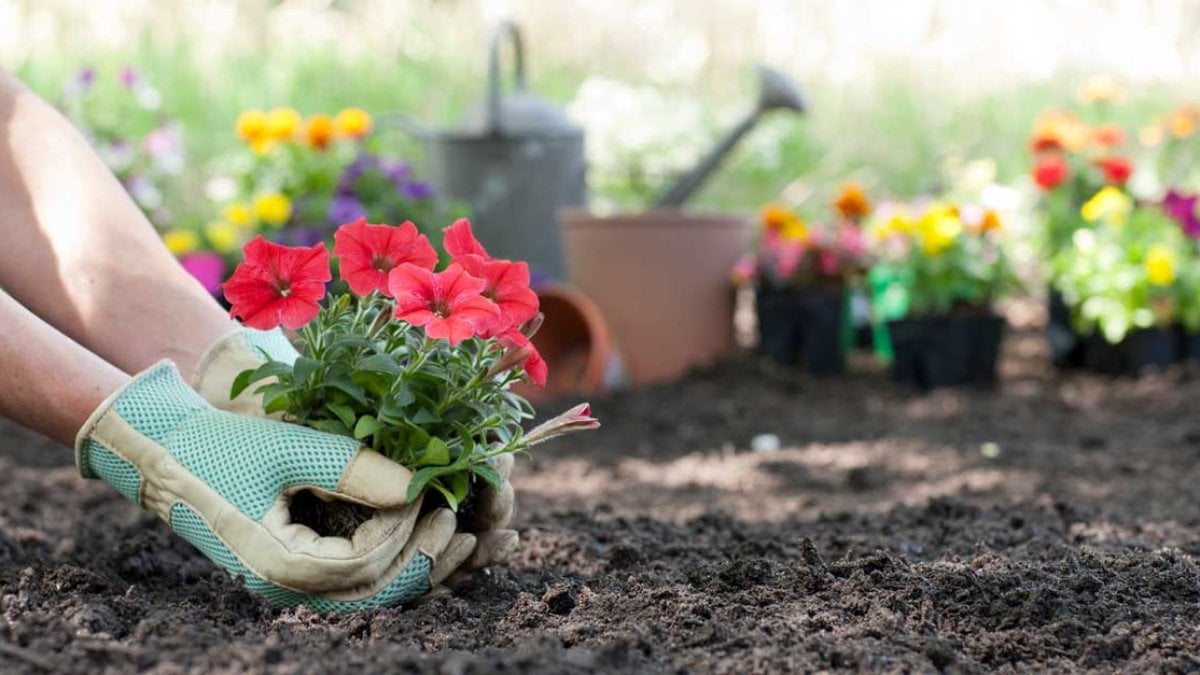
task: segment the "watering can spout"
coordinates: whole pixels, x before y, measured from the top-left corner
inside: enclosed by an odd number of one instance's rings
[[[787,76],[778,71],[763,65],[759,65],[759,96],[756,106],[701,160],[699,164],[656,200],[655,205],[661,207],[679,207],[698,190],[742,137],[754,127],[765,113],[771,110],[789,110],[799,113],[806,112],[807,106],[799,90]]]

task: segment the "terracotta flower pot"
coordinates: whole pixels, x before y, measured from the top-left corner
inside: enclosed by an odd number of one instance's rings
[[[653,210],[644,213],[598,216],[584,210],[571,209],[560,213],[570,281],[597,304],[611,329],[631,384],[639,385],[675,379],[692,367],[707,364],[734,349],[733,317],[734,295],[729,272],[746,248],[751,231],[747,220],[741,216],[691,213],[671,209]]]
[[[549,374],[545,389],[524,383],[514,386],[514,390],[532,401],[574,394],[587,394],[606,390],[618,375],[619,366],[608,328],[600,311],[593,302],[576,289],[564,284],[552,282],[536,288],[544,321],[532,341],[548,365]]]

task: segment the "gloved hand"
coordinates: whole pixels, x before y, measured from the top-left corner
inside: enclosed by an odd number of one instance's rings
[[[255,393],[257,386],[248,388],[235,399],[230,399],[233,381],[242,370],[256,368],[266,361],[265,355],[276,361],[293,363],[299,354],[279,328],[268,332],[244,328],[226,335],[208,348],[194,369],[191,380],[193,386],[212,406],[242,415],[263,417],[261,396]],[[511,454],[497,459],[497,470],[504,481],[501,490],[488,485],[482,488],[476,500],[474,512],[466,515],[462,523],[464,529],[476,535],[476,549],[463,566],[461,572],[470,572],[506,562],[519,544],[519,534],[514,530],[506,529],[513,519],[515,507],[515,494],[508,480],[514,463]]]
[[[84,478],[103,478],[129,500],[165,519],[172,529],[221,567],[278,606],[308,605],[319,611],[350,611],[402,603],[426,593],[462,564],[475,548],[472,535],[455,534],[456,518],[448,509],[434,510],[418,520],[421,503],[403,502],[411,472],[351,439],[272,420],[240,416],[215,409],[188,386],[172,363],[164,361],[141,373],[102,403],[76,436],[76,462]],[[308,527],[290,522],[290,496],[303,489],[381,509],[348,538],[322,537]]]

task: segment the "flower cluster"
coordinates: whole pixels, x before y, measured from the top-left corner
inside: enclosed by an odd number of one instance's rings
[[[1083,333],[1097,331],[1112,343],[1120,342],[1130,330],[1181,323],[1191,332],[1200,331],[1200,257],[1195,240],[1200,233],[1195,212],[1196,196],[1171,189],[1161,202],[1136,202],[1127,192],[1106,186],[1081,206],[1080,216],[1090,226],[1075,230],[1069,244],[1061,249],[1052,260],[1053,281],[1071,311],[1075,328]]]
[[[245,246],[245,258],[223,288],[233,315],[252,328],[299,330],[301,357],[292,365],[272,361],[237,378],[233,395],[258,382],[267,412],[281,412],[287,420],[355,438],[415,471],[410,497],[429,487],[438,490],[454,508],[467,495],[472,477],[497,482],[488,460],[560,433],[599,426],[584,406],[525,436],[519,423],[533,414],[529,404],[507,388],[521,378],[544,386],[548,369],[531,340],[541,322],[538,299],[531,289],[527,263],[493,258],[475,238],[468,220],[458,220],[444,230],[443,246],[452,259],[439,271],[437,251],[411,221],[397,226],[372,224],[360,219],[337,228],[332,255],[350,292],[324,300],[331,279],[330,254],[322,241],[307,247],[282,245],[258,236]]]
[[[363,218],[379,222],[427,221],[436,215],[433,189],[429,184],[417,179],[409,165],[367,150],[367,140],[374,123],[369,113],[357,108],[346,108],[334,115],[319,113],[305,117],[295,109],[283,107],[268,111],[246,110],[236,119],[235,132],[250,151],[230,156],[218,175],[209,181],[207,191],[217,216],[201,224],[181,226],[164,234],[164,241],[181,263],[215,295],[240,247],[260,235],[275,243],[307,247],[328,239],[337,225]]]
[[[114,76],[106,78],[91,67],[80,70],[64,89],[61,104],[63,111],[88,139],[108,168],[115,174],[138,205],[156,227],[165,227],[178,218],[171,205],[178,206],[183,194],[178,179],[186,167],[181,125],[161,112],[161,94],[137,70],[127,66]]]
[[[1003,225],[996,211],[975,206],[934,201],[912,204],[884,204],[877,209],[869,227],[878,262],[871,272],[872,284],[890,299],[884,312],[889,319],[900,318],[908,314],[939,314],[963,306],[985,308],[1017,285],[1002,243]]]
[[[295,108],[281,107],[267,112],[257,109],[250,109],[242,112],[236,122],[236,134],[256,153],[262,155],[271,152],[277,144],[300,143],[319,151],[327,151],[338,139],[361,140],[372,130],[373,120],[369,113],[359,108],[350,107],[341,110],[334,116],[323,113],[312,114],[306,119]]]
[[[734,280],[739,283],[755,283],[768,287],[796,287],[817,284],[842,285],[863,274],[869,265],[867,241],[859,224],[872,210],[864,190],[856,184],[847,184],[841,188],[832,205],[836,215],[834,226],[811,225],[795,212],[779,204],[766,205],[761,211],[761,228],[758,250],[742,258],[734,268]]]

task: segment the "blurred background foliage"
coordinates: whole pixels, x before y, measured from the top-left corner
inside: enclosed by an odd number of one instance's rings
[[[358,105],[376,114],[399,110],[432,127],[450,126],[483,93],[489,30],[500,17],[513,17],[524,31],[530,82],[538,93],[561,104],[590,129],[593,193],[598,203],[635,208],[675,171],[687,166],[755,99],[753,65],[763,61],[788,73],[803,87],[811,106],[806,119],[777,115],[751,136],[698,198],[698,206],[745,211],[783,194],[793,203],[826,198],[845,179],[857,180],[872,192],[904,199],[937,189],[946,164],[991,157],[1000,182],[1023,182],[1028,171],[1027,134],[1036,112],[1050,105],[1070,105],[1082,83],[1095,74],[1112,76],[1122,92],[1113,119],[1135,130],[1155,114],[1196,93],[1189,75],[1200,72],[1200,3],[1171,0],[1005,2],[932,0],[829,2],[822,0],[555,0],[0,0],[0,62],[53,101],[82,66],[112,72],[131,64],[162,92],[162,111],[182,122],[192,171],[238,145],[232,125],[242,108],[292,105],[307,113]],[[419,163],[419,145],[397,130],[383,141]]]

